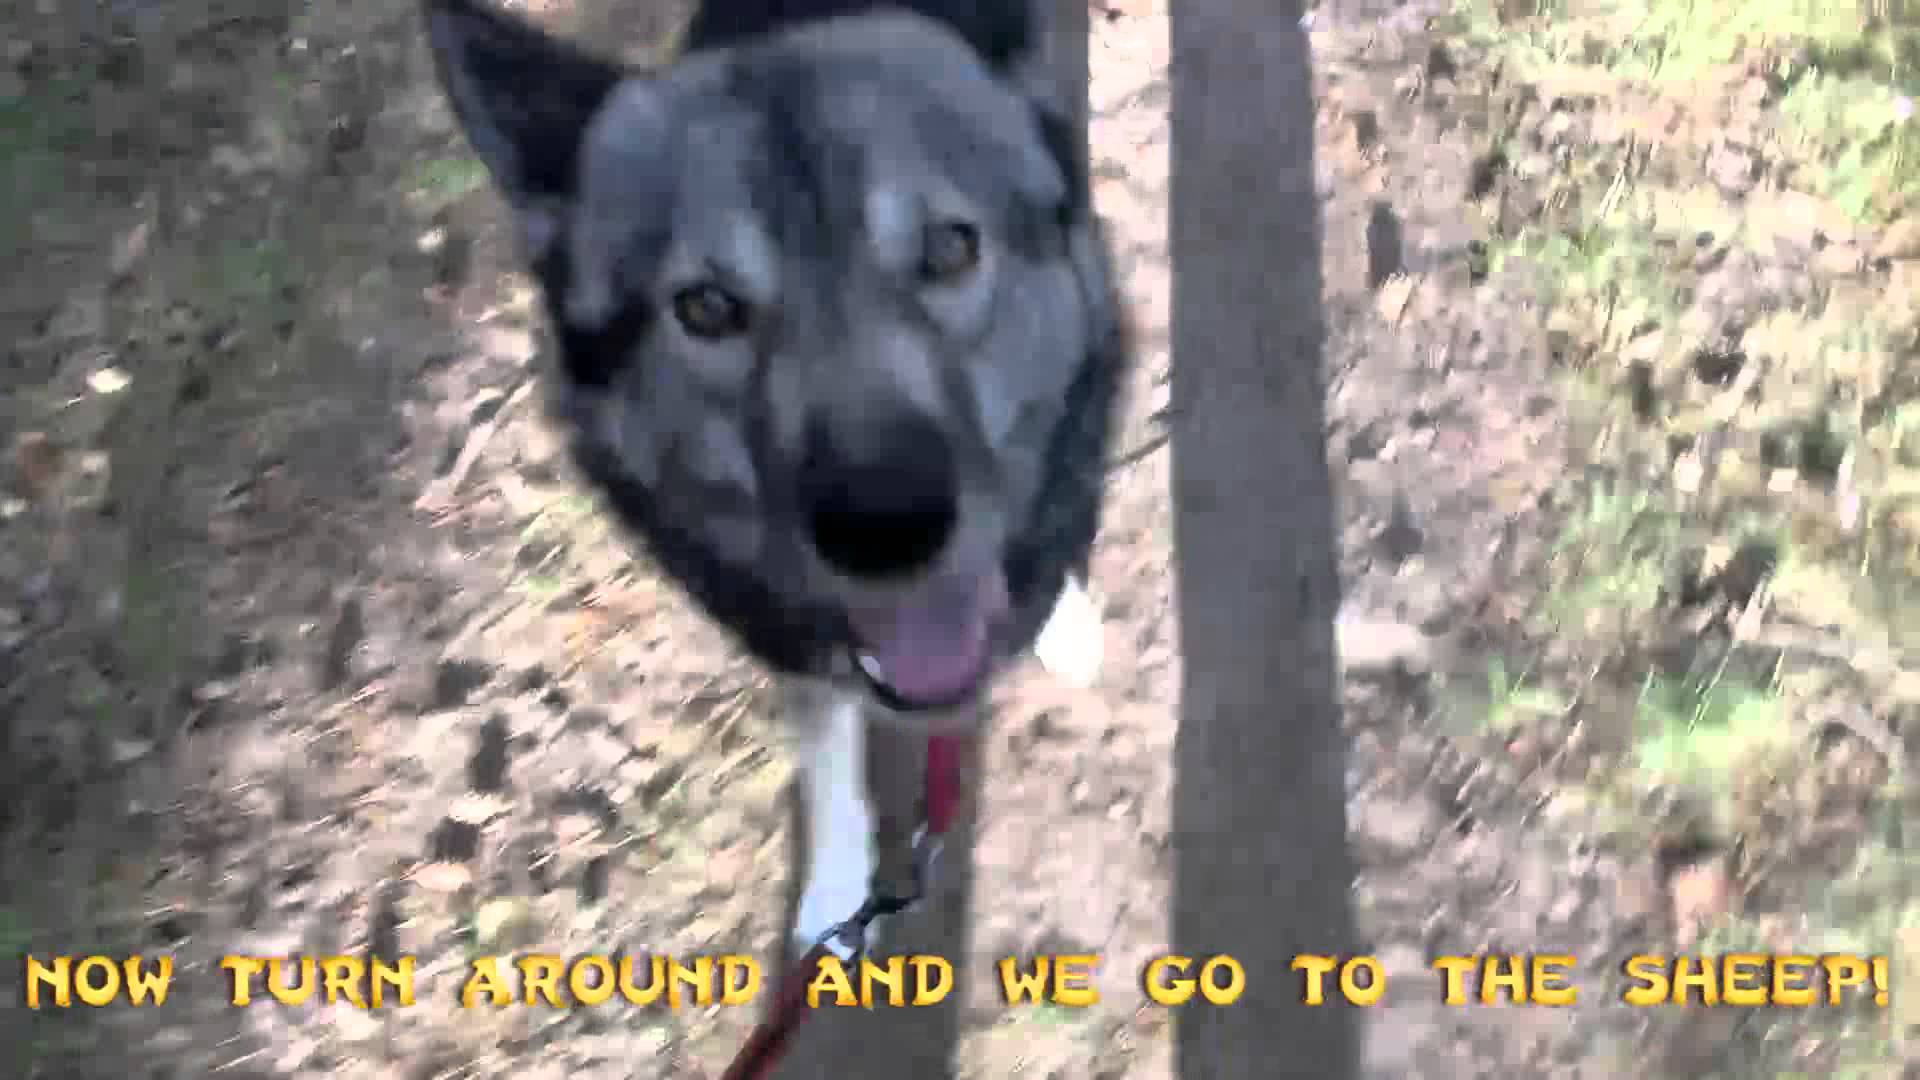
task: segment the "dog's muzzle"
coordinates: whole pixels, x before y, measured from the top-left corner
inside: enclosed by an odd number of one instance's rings
[[[855,638],[852,652],[855,665],[884,704],[898,711],[941,709],[967,704],[979,696],[993,670],[997,641],[1012,609],[1004,574],[997,568],[973,573],[948,572],[934,576],[889,602],[858,605],[847,613]]]
[[[1005,574],[997,564],[958,569],[941,565],[958,526],[961,500],[954,452],[942,430],[926,414],[908,406],[896,404],[865,410],[856,423],[817,418],[810,426],[798,486],[811,540],[822,561],[845,577],[885,590],[876,598],[864,597],[848,606],[853,663],[885,705],[900,711],[949,708],[977,698],[993,668],[996,639],[1012,609]]]

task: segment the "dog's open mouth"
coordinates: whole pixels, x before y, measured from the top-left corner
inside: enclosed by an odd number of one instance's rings
[[[848,612],[857,641],[854,652],[856,664],[886,704],[900,710],[936,709],[961,705],[978,696],[993,666],[995,635],[1011,608],[1004,574],[996,568],[985,572],[938,574],[887,603],[858,606]]]

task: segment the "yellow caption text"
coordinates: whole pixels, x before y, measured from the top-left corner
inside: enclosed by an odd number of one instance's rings
[[[535,955],[477,957],[467,964],[454,994],[463,1007],[530,1005],[565,1008],[617,1002],[635,1006],[748,1005],[758,1000],[766,983],[759,962],[744,954],[564,957]],[[1628,959],[1608,985],[1629,1005],[1784,1006],[1839,1005],[1850,993],[1869,994],[1879,1007],[1888,1004],[1888,960],[1881,955],[1641,954]],[[264,957],[229,955],[218,964],[228,998],[236,1007],[268,1002],[295,1006],[314,999],[368,1009],[416,1003],[416,959],[379,960],[353,956]],[[165,1004],[175,972],[168,957],[75,955],[25,959],[25,1003],[29,1008]],[[1458,1006],[1512,1004],[1567,1006],[1579,1000],[1575,957],[1562,954],[1436,956],[1430,962],[1443,1003]],[[805,976],[805,998],[812,1007],[926,1007],[944,1002],[954,989],[954,965],[940,956],[914,955],[847,964],[828,956]],[[990,971],[1005,1004],[1088,1007],[1102,1000],[1095,982],[1104,961],[1093,953],[998,959]],[[1136,985],[1150,1003],[1173,1008],[1195,1002],[1231,1006],[1249,990],[1248,969],[1235,957],[1166,955],[1147,962]],[[1386,998],[1388,977],[1376,956],[1294,956],[1292,993],[1309,1006],[1340,1000],[1362,1007]]]

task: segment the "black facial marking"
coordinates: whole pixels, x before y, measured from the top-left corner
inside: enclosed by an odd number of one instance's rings
[[[532,268],[545,296],[549,317],[559,341],[559,360],[565,374],[576,384],[594,389],[606,389],[621,370],[632,362],[634,351],[652,327],[659,312],[644,297],[623,291],[620,308],[603,326],[587,328],[570,321],[564,307],[571,284],[571,267],[567,255],[567,237],[563,234],[556,237]]]
[[[1106,454],[1110,444],[1117,400],[1130,354],[1131,340],[1118,327],[1110,338],[1091,347],[1067,393],[1065,414],[1051,437],[1047,453],[1051,468],[1006,554],[1005,569],[1019,614],[1010,635],[1018,648],[1028,648],[1036,638],[1069,572],[1085,576],[1090,566],[1092,546],[1102,520]]]
[[[1015,202],[1011,208],[1006,225],[1006,242],[1009,248],[1030,260],[1039,261],[1065,258],[1069,256],[1069,233],[1072,217],[1061,202],[1042,204],[1034,200],[1022,199]]]
[[[1065,226],[1079,222],[1088,211],[1090,191],[1086,161],[1085,140],[1075,124],[1064,115],[1043,105],[1035,104],[1031,109],[1043,144],[1066,181],[1067,198],[1059,209],[1066,217],[1059,223]]]
[[[755,567],[731,563],[717,555],[670,502],[664,501],[650,488],[637,482],[616,455],[594,440],[576,439],[573,444],[574,458],[588,481],[600,491],[619,523],[647,546],[661,569],[691,595],[709,616],[732,633],[746,650],[777,671],[820,674],[850,633],[843,613],[820,604],[800,602],[769,584]]]
[[[850,159],[849,149],[835,146],[815,118],[804,113],[819,96],[820,75],[804,65],[791,63],[734,64],[728,73],[728,96],[752,104],[758,123],[756,135],[764,150],[758,161],[748,163],[748,183],[753,203],[764,210],[764,219],[779,226],[781,249],[816,257],[829,257],[836,232],[829,192],[859,190],[859,162]]]

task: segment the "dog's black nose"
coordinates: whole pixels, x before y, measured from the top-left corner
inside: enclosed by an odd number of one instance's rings
[[[901,410],[863,424],[836,425],[817,423],[810,426],[798,489],[813,541],[823,559],[840,571],[860,579],[905,576],[930,564],[945,545],[957,522],[959,500],[954,454],[945,436],[931,420],[916,412]]]

